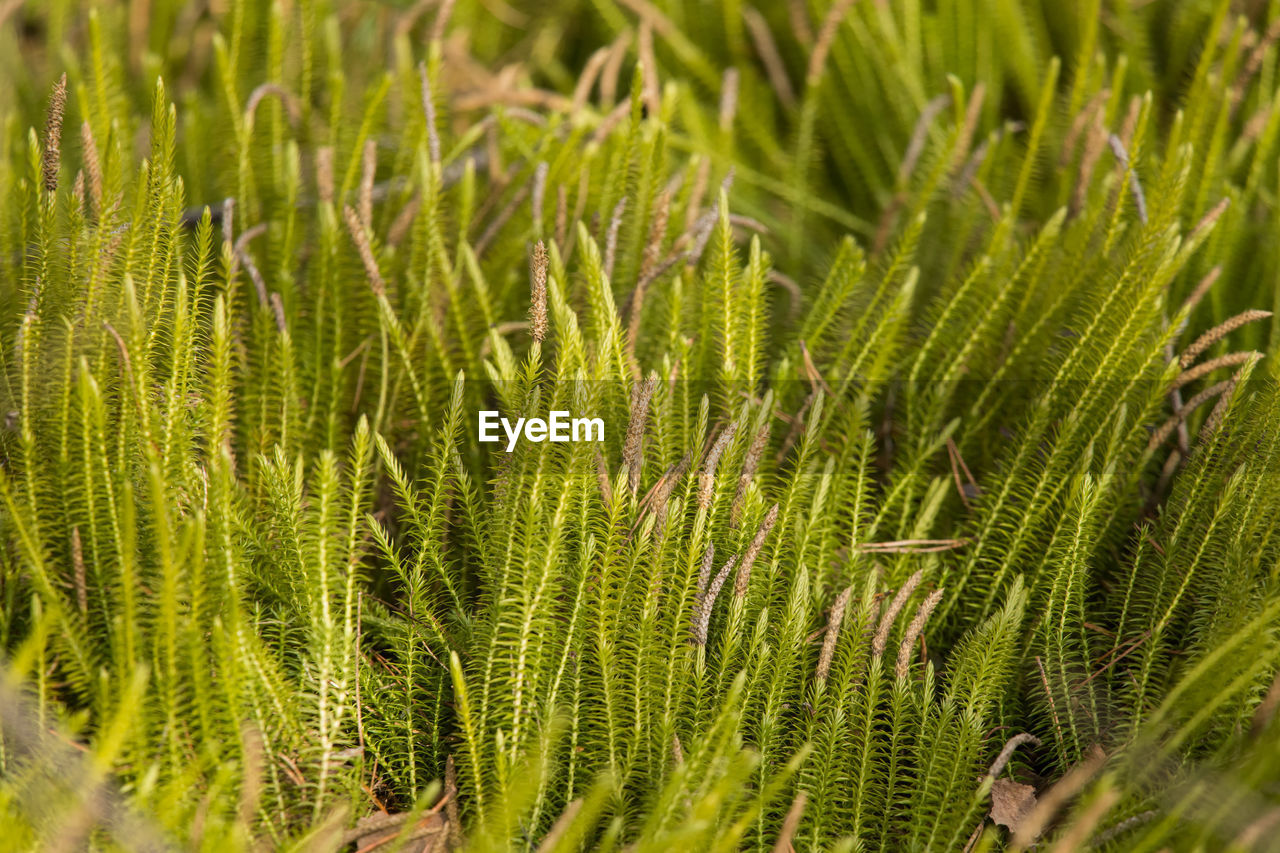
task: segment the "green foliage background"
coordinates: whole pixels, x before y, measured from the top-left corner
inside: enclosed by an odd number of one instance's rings
[[[1280,539],[1280,391],[1274,382],[1280,266],[1280,2],[963,0],[941,3],[594,0],[367,3],[138,0],[120,4],[0,2],[0,414],[0,646],[0,817],[6,842],[23,849],[444,849],[1018,849],[1271,850],[1280,813]],[[606,443],[496,447],[475,440],[480,408],[527,416],[561,408],[605,417]],[[1035,791],[1035,809],[1009,821],[1000,803]],[[384,823],[399,837],[370,848]]]

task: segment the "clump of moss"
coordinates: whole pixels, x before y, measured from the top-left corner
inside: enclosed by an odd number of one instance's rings
[[[1256,848],[1276,809],[1280,422],[1276,335],[1277,9],[1187,2],[1103,9],[1101,3],[787,4],[693,16],[677,2],[556,3],[551,12],[479,2],[394,6],[153,2],[83,10],[74,3],[0,7],[0,167],[1,549],[0,825],[16,847],[281,848],[795,849]],[[515,419],[569,412],[603,420],[603,442],[481,442],[476,418],[493,409]]]

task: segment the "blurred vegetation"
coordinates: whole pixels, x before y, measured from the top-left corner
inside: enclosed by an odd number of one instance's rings
[[[1278,2],[791,2],[595,0],[366,3],[137,0],[118,4],[0,2],[0,415],[0,647],[0,817],[6,842],[23,849],[847,849],[1271,849],[1279,805],[1280,391],[1277,387]],[[479,409],[519,417],[565,410],[604,418],[605,444],[520,444],[512,454],[475,438]]]

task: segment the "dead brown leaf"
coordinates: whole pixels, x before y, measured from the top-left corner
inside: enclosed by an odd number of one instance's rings
[[[1031,786],[1004,779],[999,779],[992,783],[990,816],[995,823],[1015,832],[1019,826],[1036,805],[1035,789]]]

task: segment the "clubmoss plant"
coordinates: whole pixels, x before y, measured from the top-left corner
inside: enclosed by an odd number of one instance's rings
[[[1280,4],[1040,2],[686,4],[657,0],[381,4],[163,0],[119,5],[0,2],[0,453],[0,834],[20,849],[788,850],[1267,849],[1280,783],[1280,388],[1277,383]],[[492,410],[529,419],[562,410],[604,421],[604,442],[479,442],[477,415]]]

